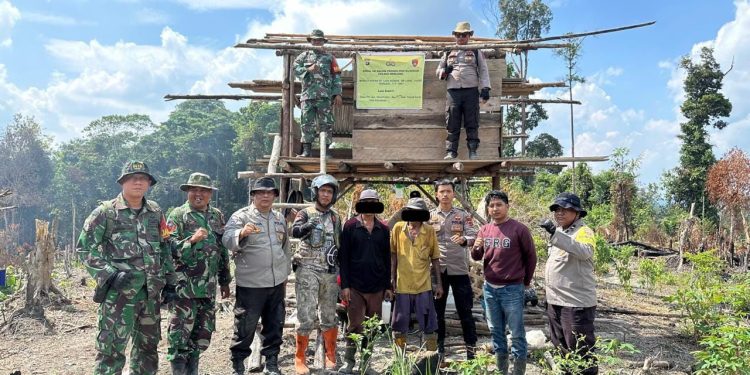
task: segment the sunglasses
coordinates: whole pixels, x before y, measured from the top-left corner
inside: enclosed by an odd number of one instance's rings
[[[454,36],[457,38],[465,38],[471,36],[471,33],[454,33]]]

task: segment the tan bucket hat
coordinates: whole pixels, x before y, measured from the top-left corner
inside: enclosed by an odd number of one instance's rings
[[[473,35],[474,31],[471,28],[471,26],[469,22],[465,21],[460,21],[462,22],[458,22],[454,30],[453,29],[453,34],[466,33],[470,33],[468,34]]]

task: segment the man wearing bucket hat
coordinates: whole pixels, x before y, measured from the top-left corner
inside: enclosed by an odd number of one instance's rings
[[[389,227],[376,216],[384,211],[384,206],[380,201],[377,191],[371,188],[362,191],[355,206],[358,215],[347,221],[342,230],[339,258],[341,281],[341,296],[343,301],[348,302],[347,309],[348,322],[344,365],[339,369],[339,373],[352,374],[355,363],[356,343],[348,336],[352,333],[362,334],[364,320],[376,315],[382,317],[391,311],[381,311],[383,300],[392,300],[390,240]],[[367,353],[365,352],[359,369],[368,367]],[[365,349],[369,343],[362,341],[361,346]]]
[[[435,353],[431,358],[437,358],[437,318],[433,299],[441,299],[443,292],[440,275],[440,252],[435,231],[430,225],[426,225],[430,217],[428,208],[423,198],[410,198],[401,214],[402,221],[397,223],[391,231],[392,272],[395,288],[395,303],[392,324],[395,344],[403,350],[406,343],[406,339],[412,312],[416,315],[420,328],[423,333],[423,341],[428,352]],[[430,274],[431,269],[434,272],[436,283],[434,296]]]
[[[199,355],[208,348],[215,325],[215,306],[217,283],[220,287],[222,299],[230,296],[229,285],[231,280],[228,251],[221,242],[225,221],[222,212],[209,204],[215,188],[212,184],[211,177],[202,173],[194,173],[189,176],[188,181],[180,186],[181,190],[187,192],[187,202],[171,211],[167,220],[172,246],[177,279],[176,292],[177,297],[169,307],[171,318],[169,322],[167,359],[171,362],[173,375],[183,374],[198,375]]]
[[[272,178],[264,177],[254,181],[250,190],[252,204],[234,213],[227,222],[222,240],[225,247],[232,253],[235,263],[236,293],[234,333],[230,347],[233,370],[233,375],[243,375],[245,371],[244,361],[251,353],[250,349],[259,319],[263,321],[262,333],[263,341],[261,353],[265,358],[264,374],[279,375],[278,358],[282,341],[282,334],[285,317],[284,299],[286,282],[291,270],[288,235],[285,219],[282,214],[272,209],[273,202],[280,193]]]
[[[581,220],[588,214],[582,207],[578,196],[567,191],[558,195],[549,208],[553,213],[557,225],[548,219],[539,225],[551,234],[549,254],[545,269],[547,312],[550,328],[551,343],[565,352],[576,351],[595,363],[590,351],[595,344],[594,323],[597,300],[593,258],[596,246],[594,232]],[[595,364],[579,374],[590,375],[598,374],[598,368]]]
[[[436,74],[442,80],[447,80],[446,119],[447,134],[446,143],[446,154],[445,159],[453,159],[457,157],[457,153],[462,121],[465,128],[470,160],[478,158],[477,151],[480,142],[478,134],[479,120],[479,99],[484,103],[488,101],[491,85],[486,61],[481,51],[477,49],[456,49],[446,53],[439,63]],[[455,38],[457,46],[467,46],[473,33],[469,22],[459,22],[452,33]]]
[[[334,122],[334,117],[331,107],[332,103],[338,106],[342,105],[342,94],[341,71],[334,56],[326,52],[322,48],[327,39],[322,31],[314,28],[307,39],[315,49],[302,52],[294,61],[294,70],[296,77],[302,82],[301,103],[302,157],[310,157],[312,143],[320,132],[325,131],[327,135],[326,146],[331,144],[331,132]]]
[[[295,370],[298,375],[309,374],[309,369],[306,364],[306,352],[312,330],[319,327],[324,341],[326,358],[324,365],[326,369],[333,369],[336,365],[336,347],[338,332],[336,308],[339,289],[337,282],[338,266],[338,253],[342,228],[340,216],[332,209],[338,197],[339,187],[337,180],[332,175],[322,175],[314,178],[311,184],[315,205],[299,211],[293,223],[292,236],[301,239],[298,251],[293,257],[293,262],[296,266],[296,281],[295,288],[297,307]]]
[[[94,374],[120,373],[124,367],[126,346],[132,335],[133,341],[130,357],[130,371],[134,374],[155,374],[158,370],[158,359],[157,346],[161,337],[160,324],[160,308],[162,297],[162,290],[168,282],[174,287],[172,273],[174,269],[168,243],[169,232],[162,212],[157,203],[144,199],[149,187],[158,183],[150,173],[147,165],[140,161],[130,161],[125,164],[117,181],[122,187],[121,193],[112,200],[103,201],[86,219],[77,244],[77,253],[97,285],[94,301],[99,303],[96,346],[97,353]]]

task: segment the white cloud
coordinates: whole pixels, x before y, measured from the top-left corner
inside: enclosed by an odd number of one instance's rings
[[[218,0],[220,1],[212,0],[172,0],[186,6],[191,9],[200,11],[222,9],[266,9],[272,7],[280,1],[268,0]]]
[[[94,23],[90,21],[85,21],[77,20],[71,17],[33,12],[24,12],[22,17],[23,21],[26,21],[35,23],[39,23],[57,26],[68,26],[89,25],[93,25]]]
[[[139,23],[148,24],[165,25],[171,21],[171,17],[164,13],[154,9],[150,8],[144,8],[137,11],[135,15],[136,19]]]
[[[7,0],[0,2],[0,47],[8,47],[12,45],[12,37],[11,39],[12,30],[16,22],[21,18],[21,12]]]

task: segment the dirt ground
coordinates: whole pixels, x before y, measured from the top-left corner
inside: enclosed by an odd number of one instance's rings
[[[58,284],[72,303],[68,305],[47,307],[44,313],[53,326],[47,330],[36,321],[28,319],[16,322],[14,331],[2,333],[0,340],[0,375],[10,374],[17,370],[22,374],[86,374],[92,372],[95,354],[94,345],[96,329],[96,305],[91,300],[92,290],[90,286],[81,286],[80,279],[85,276],[83,270],[76,269],[73,278]],[[597,317],[597,334],[606,337],[616,337],[634,345],[641,353],[626,357],[624,363],[612,366],[603,366],[601,373],[628,374],[641,374],[644,360],[649,356],[674,363],[674,368],[670,370],[651,371],[650,374],[688,374],[692,359],[690,352],[698,348],[689,340],[680,335],[679,320],[675,317],[670,317],[599,313]],[[232,334],[233,316],[229,310],[217,312],[217,328],[209,349],[201,357],[201,374],[230,374],[229,347]],[[636,291],[628,295],[617,286],[610,285],[599,288],[599,310],[614,308],[670,314],[669,310],[659,296],[650,296]],[[294,346],[293,329],[286,327],[280,360],[284,374],[293,374],[293,354]],[[393,357],[387,342],[380,342],[375,354],[373,367],[376,372],[382,373]],[[168,311],[162,310],[162,338],[159,348],[160,367],[159,374],[169,374],[169,364],[166,359],[167,344],[165,336]],[[459,360],[465,357],[460,337],[447,337],[447,360]],[[1,326],[8,319],[12,311],[17,308],[20,301],[16,300],[3,306]],[[527,374],[541,374],[541,368],[536,364],[530,364]],[[489,347],[490,339],[485,336],[480,338],[480,344]],[[343,337],[339,349],[339,357],[343,352]],[[232,296],[227,302],[229,307],[234,301]],[[668,290],[662,290],[656,293],[667,294]],[[288,288],[289,294],[293,294],[293,288]],[[293,312],[288,308],[289,316]]]

